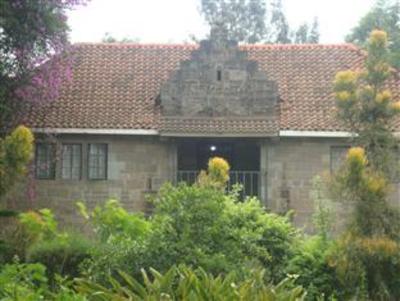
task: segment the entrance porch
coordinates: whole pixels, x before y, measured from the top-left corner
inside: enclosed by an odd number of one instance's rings
[[[234,184],[241,184],[243,188],[242,192],[243,196],[261,196],[262,177],[261,168],[260,146],[258,139],[228,139],[206,138],[187,138],[178,140],[177,157],[177,173],[176,178],[178,182],[184,181],[191,184],[195,182],[198,175],[201,170],[206,170],[208,161],[211,157],[221,157],[228,161],[231,168],[228,189],[231,189]]]

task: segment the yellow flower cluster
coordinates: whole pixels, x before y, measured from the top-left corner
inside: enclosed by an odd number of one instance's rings
[[[369,177],[368,180],[367,185],[370,192],[374,194],[383,193],[385,192],[387,184],[384,178],[382,177]]]
[[[349,70],[345,70],[347,71],[341,71],[336,74],[335,79],[335,83],[355,83],[355,82],[357,79],[357,74],[356,72]]]
[[[351,94],[349,92],[345,91],[341,91],[336,93],[336,98],[338,101],[345,102],[349,101],[351,97]]]
[[[362,165],[364,165],[368,162],[367,161],[365,154],[365,150],[361,147],[351,147],[347,154],[347,160],[352,162],[356,162]]]
[[[385,90],[383,91],[377,95],[376,100],[379,103],[384,103],[390,101],[390,100],[392,97],[392,95],[390,91],[389,90]]]
[[[214,175],[215,175],[221,178],[221,180],[225,182],[229,180],[229,173],[230,167],[228,162],[224,159],[220,157],[214,157],[209,160],[208,165],[208,170],[209,174]]]
[[[375,46],[386,46],[387,42],[387,34],[385,31],[379,30],[375,30],[371,32],[369,40],[369,43]]]
[[[197,184],[202,187],[211,187],[219,189],[225,189],[226,185],[229,180],[229,173],[230,167],[228,163],[225,159],[218,157],[212,157],[208,162],[208,168],[207,172],[203,170],[200,173],[197,178]]]
[[[390,108],[396,112],[400,112],[400,101],[396,101],[398,102],[391,103],[390,107],[392,107]]]

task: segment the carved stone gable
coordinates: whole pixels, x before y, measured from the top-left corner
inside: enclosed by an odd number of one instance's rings
[[[278,96],[275,82],[268,80],[265,73],[259,69],[257,62],[247,59],[247,53],[239,49],[237,43],[225,39],[224,34],[219,28],[211,32],[210,40],[202,41],[199,48],[193,52],[190,59],[182,62],[179,68],[163,86],[160,95],[163,116],[200,117],[215,117],[256,116],[273,115]]]

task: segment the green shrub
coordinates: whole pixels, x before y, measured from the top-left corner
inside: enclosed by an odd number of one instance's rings
[[[115,267],[126,268],[134,263],[126,262],[127,254],[132,250],[139,250],[151,231],[151,223],[144,218],[141,214],[128,212],[115,200],[109,200],[102,206],[98,206],[90,213],[84,204],[79,202],[77,205],[81,214],[89,223],[93,228],[97,241],[96,248],[92,248],[89,260],[86,260],[83,269],[85,273],[96,279],[103,279],[115,270]]]
[[[51,210],[47,209],[43,209],[35,211],[32,210],[18,214],[17,217],[9,217],[7,220],[7,225],[3,227],[0,232],[0,262],[11,263],[13,258],[16,256],[23,261],[26,259],[27,250],[33,245],[41,242],[45,240],[54,239],[63,234],[58,232],[57,227],[57,222]]]
[[[151,268],[149,274],[142,269],[142,284],[124,272],[119,272],[120,281],[114,278],[110,278],[108,285],[104,286],[87,279],[78,280],[76,288],[81,293],[86,295],[92,300],[189,300],[197,301],[216,300],[240,300],[295,301],[304,300],[305,292],[300,286],[294,286],[293,279],[286,279],[277,285],[269,285],[264,282],[264,278],[263,271],[253,271],[252,276],[245,280],[237,281],[235,274],[231,273],[224,276],[220,275],[214,276],[203,269],[194,270],[184,266],[177,268],[174,267],[162,274]]]
[[[267,213],[261,205],[259,200],[255,198],[250,198],[243,202],[239,201],[236,195],[233,195],[226,199],[225,213],[227,218],[227,225],[231,232],[231,236],[236,238],[236,243],[244,250],[244,255],[248,258],[255,258],[266,268],[269,278],[277,282],[285,277],[284,268],[288,260],[293,256],[297,243],[298,232],[291,224],[287,216],[281,216],[271,213]]]
[[[90,222],[93,227],[93,230],[102,242],[106,242],[109,240],[115,241],[115,240],[128,238],[134,240],[142,240],[150,230],[150,224],[144,218],[142,214],[136,213],[130,213],[120,206],[119,202],[115,200],[109,200],[102,206],[96,206],[93,212],[89,213],[86,207],[82,202],[78,202],[77,205],[82,216]]]
[[[46,293],[48,291],[47,280],[45,273],[45,267],[40,264],[37,263],[33,264],[6,264],[0,271],[0,300],[15,300],[17,301],[22,300],[30,301],[43,300]]]
[[[77,293],[75,291],[72,287],[72,282],[56,276],[54,290],[50,289],[46,275],[46,267],[38,263],[22,264],[17,262],[15,263],[5,265],[0,271],[0,300],[9,301],[34,301],[43,300],[66,301],[84,301],[88,300],[85,296]]]
[[[336,297],[340,296],[343,289],[336,275],[335,269],[330,262],[330,258],[334,245],[333,241],[328,241],[320,236],[314,236],[307,239],[301,244],[297,254],[290,259],[287,270],[288,273],[298,275],[297,283],[303,286],[307,291],[307,300],[316,300],[323,295],[325,298],[332,297]]]
[[[62,237],[58,237],[51,240],[42,241],[32,246],[28,251],[27,258],[29,262],[37,262],[43,264],[47,269],[47,275],[53,284],[55,277],[56,274],[72,277],[77,277],[79,274],[79,267],[82,262],[91,256],[91,250],[93,247],[93,243],[89,240],[80,235],[69,233]]]
[[[233,271],[245,278],[253,267],[265,267],[267,271],[267,276],[277,282],[284,277],[283,270],[287,260],[293,253],[297,232],[289,222],[288,218],[266,213],[257,199],[249,199],[243,202],[238,201],[237,194],[227,195],[224,191],[210,187],[190,186],[182,184],[176,187],[166,184],[161,190],[159,195],[154,202],[155,206],[154,215],[150,218],[151,228],[145,239],[139,240],[126,239],[114,240],[112,244],[108,243],[102,248],[97,250],[89,265],[85,269],[96,279],[119,269],[126,271],[137,276],[140,269],[153,267],[163,273],[175,264],[184,264],[202,268],[215,275]]]

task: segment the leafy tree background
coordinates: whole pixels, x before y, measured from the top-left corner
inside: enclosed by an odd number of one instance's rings
[[[57,97],[60,85],[63,80],[71,76],[71,59],[66,57],[65,53],[68,48],[68,29],[66,11],[80,4],[84,4],[87,0],[56,0],[52,1],[42,0],[33,1],[29,0],[0,0],[0,128],[4,131],[5,125],[13,121],[18,122],[18,112],[24,103],[29,103],[33,105],[38,105],[52,100]]]
[[[213,27],[219,24],[223,24],[226,28],[230,39],[246,43],[279,43],[283,44],[296,43],[319,43],[319,26],[317,18],[310,24],[305,22],[298,28],[290,28],[283,7],[282,0],[273,0],[269,1],[263,0],[201,0],[200,11],[209,25]]]
[[[387,32],[389,39],[390,60],[392,65],[396,67],[400,67],[400,2],[391,0],[378,0],[375,5],[359,22],[359,23],[346,38],[346,41],[354,43],[360,46],[366,46],[370,32],[375,29],[380,29]]]
[[[140,38],[134,37],[124,37],[120,39],[117,38],[110,33],[108,32],[106,32],[103,37],[101,41],[103,43],[140,43]]]

